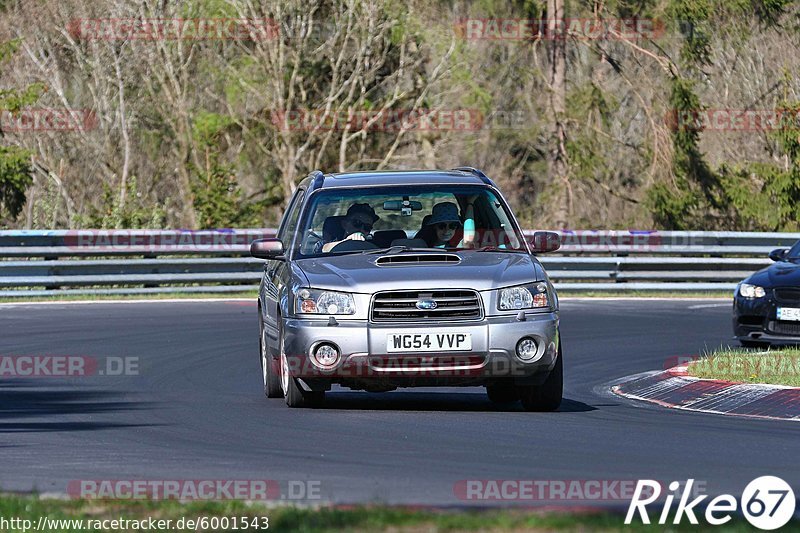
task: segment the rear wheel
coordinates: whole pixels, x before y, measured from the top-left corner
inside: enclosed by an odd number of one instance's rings
[[[510,379],[490,385],[486,386],[487,393],[489,400],[495,403],[510,403],[518,401],[520,397],[514,384]]]
[[[548,376],[543,384],[532,386],[521,386],[517,387],[518,392],[523,405],[524,409],[528,411],[555,411],[560,405],[562,400],[563,388],[563,360],[561,350],[560,341],[556,363],[553,369]]]
[[[259,315],[260,343],[260,357],[262,373],[262,380],[264,393],[267,398],[280,398],[282,394],[280,379],[278,373],[277,362],[269,352],[265,330],[262,317]]]
[[[324,403],[325,391],[304,391],[298,383],[296,378],[292,377],[284,347],[284,342],[282,329],[279,329],[280,370],[280,383],[283,396],[288,407],[319,407]]]

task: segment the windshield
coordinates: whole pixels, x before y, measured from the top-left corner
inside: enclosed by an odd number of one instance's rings
[[[792,247],[787,254],[786,258],[791,259],[800,259],[800,241],[797,241]]]
[[[412,248],[435,248],[451,250],[478,249],[482,250],[527,251],[523,238],[513,223],[505,205],[489,188],[480,186],[400,187],[322,190],[314,195],[299,227],[299,237],[296,243],[300,256],[309,257],[343,253],[363,252],[397,246]]]

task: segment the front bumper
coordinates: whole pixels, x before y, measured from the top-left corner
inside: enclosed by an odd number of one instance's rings
[[[734,298],[732,323],[735,338],[740,341],[746,341],[776,344],[800,344],[800,322],[781,321],[777,319],[777,308],[781,306],[788,307],[800,307],[800,305],[795,305],[777,302],[769,290],[767,296],[753,299],[743,298],[737,294]]]
[[[340,383],[355,388],[365,388],[364,383],[372,382],[378,387],[446,385],[480,385],[504,378],[513,378],[517,383],[540,382],[554,366],[559,343],[558,330],[558,312],[532,312],[524,315],[526,319],[520,320],[516,315],[487,317],[480,321],[429,323],[375,323],[364,320],[339,320],[337,325],[330,325],[328,320],[287,318],[283,320],[284,347],[291,374],[308,382]],[[447,334],[470,333],[472,341],[472,350],[468,351],[424,352],[410,350],[402,353],[387,353],[387,335],[400,331],[407,333],[426,333]],[[338,348],[341,356],[337,364],[331,368],[320,368],[310,355],[313,349],[321,343],[330,343]],[[534,339],[538,346],[536,354],[529,362],[522,361],[516,354],[517,342],[526,337]]]

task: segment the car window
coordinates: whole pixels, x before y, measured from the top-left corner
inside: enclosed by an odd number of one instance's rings
[[[790,250],[786,256],[790,259],[800,259],[800,241],[798,241]]]
[[[476,186],[400,187],[320,190],[312,197],[302,223],[302,238],[298,244],[300,254],[304,256],[320,255],[322,244],[346,238],[347,229],[342,226],[349,210],[353,205],[368,206],[366,220],[370,219],[369,210],[377,217],[368,232],[363,232],[367,244],[353,247],[362,250],[374,243],[374,248],[389,247],[396,239],[424,238],[426,222],[430,222],[435,215],[441,220],[453,219],[451,212],[456,214],[455,220],[460,232],[449,245],[440,243],[435,247],[458,248],[465,231],[472,227],[467,221],[468,205],[472,203],[474,238],[468,248],[497,247],[510,250],[522,250],[525,246],[522,237],[515,229],[505,205],[489,188]],[[434,207],[447,203],[448,209]]]
[[[298,189],[293,197],[287,210],[284,216],[276,236],[283,241],[285,247],[289,247],[296,228],[300,212],[300,208],[303,200],[305,191],[301,189]]]
[[[418,210],[412,210],[410,214],[403,214],[399,211],[387,211],[383,209],[384,202],[395,201],[402,202],[402,198],[395,195],[360,194],[356,195],[326,195],[317,202],[311,218],[309,228],[315,233],[322,236],[326,220],[330,217],[341,217],[345,216],[349,207],[354,204],[367,203],[380,218],[373,226],[372,233],[379,231],[392,230],[402,230],[407,238],[412,238],[421,227],[425,216],[431,213],[433,206],[439,202],[456,202],[455,196],[451,193],[433,192],[413,195],[413,201],[420,202],[422,209]]]

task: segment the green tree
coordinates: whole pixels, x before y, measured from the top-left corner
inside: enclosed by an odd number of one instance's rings
[[[16,217],[23,208],[26,198],[26,190],[32,183],[30,157],[30,152],[17,146],[0,144],[0,216],[7,216],[12,219]],[[36,101],[43,90],[42,86],[38,84],[33,84],[23,90],[11,89],[0,89],[0,116],[13,117],[24,107]],[[15,53],[19,46],[19,41],[15,40],[0,43],[0,64],[4,63]],[[2,129],[2,121],[0,121],[0,140],[4,135]]]
[[[193,123],[193,135],[199,147],[203,150],[204,164],[203,168],[194,168],[192,183],[193,203],[199,228],[214,228],[240,226],[257,227],[261,225],[261,215],[265,201],[250,201],[245,197],[236,177],[236,166],[223,160],[225,144],[225,132],[234,125],[231,117],[212,113],[200,112]]]
[[[796,119],[800,114],[800,102],[781,104],[783,120],[770,135],[777,144],[779,153],[787,163],[783,166],[771,164],[757,163],[735,166],[723,165],[719,171],[721,188],[729,211],[731,222],[737,229],[757,231],[800,231],[800,133]]]
[[[772,165],[751,165],[745,168],[722,167],[716,170],[710,168],[699,146],[702,130],[676,120],[671,133],[673,149],[672,183],[656,182],[648,192],[648,203],[657,225],[670,230],[719,229],[781,230],[796,215],[798,167],[796,125],[781,124],[776,137],[779,147],[791,163],[790,168],[784,171]],[[671,77],[670,107],[674,116],[697,116],[705,109],[695,91],[695,77],[703,78],[702,68],[708,64],[711,52],[711,36],[714,26],[726,20],[740,21],[756,18],[764,28],[777,25],[791,2],[787,0],[672,0],[669,11],[673,21],[680,24],[684,35],[679,72],[676,64]],[[753,29],[744,24],[736,30],[745,38]]]

